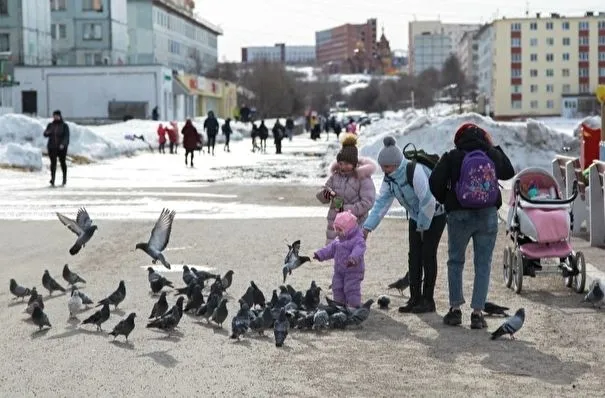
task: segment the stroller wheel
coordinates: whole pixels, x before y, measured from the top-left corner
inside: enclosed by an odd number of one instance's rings
[[[580,294],[584,293],[586,282],[586,264],[584,254],[581,252],[576,252],[574,258],[575,268],[577,269],[578,273],[574,276],[570,278],[571,282],[571,286],[575,292]]]
[[[513,269],[512,265],[513,261],[512,251],[510,247],[505,247],[503,254],[503,275],[505,284],[507,288],[511,288],[513,281]]]
[[[522,290],[523,280],[523,259],[522,254],[518,248],[515,252],[513,259],[513,273],[515,285],[514,289],[515,293],[520,294]]]

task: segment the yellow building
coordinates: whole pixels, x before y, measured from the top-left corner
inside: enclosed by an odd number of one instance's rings
[[[223,85],[223,94],[220,109],[220,116],[224,118],[229,117],[233,119],[235,115],[234,114],[234,110],[238,109],[237,106],[237,87],[234,83],[226,81],[220,81]]]
[[[187,91],[187,96],[185,100],[186,116],[205,116],[209,111],[213,111],[217,117],[224,118],[233,117],[233,110],[237,104],[237,86],[233,83],[221,80],[212,79],[189,74],[182,74],[177,77]]]
[[[571,117],[588,114],[598,109],[593,92],[598,84],[605,84],[605,14],[595,14],[588,12],[582,17],[565,17],[554,13],[546,17],[537,14],[532,17],[495,20],[477,36],[479,49],[477,67],[479,95],[483,97],[496,118],[503,119],[521,117],[561,115]]]

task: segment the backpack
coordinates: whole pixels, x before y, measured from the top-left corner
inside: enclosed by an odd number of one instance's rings
[[[499,185],[496,173],[495,164],[483,150],[475,150],[466,153],[462,161],[460,171],[460,175],[454,189],[457,200],[463,208],[478,209],[495,206],[499,197]]]
[[[413,178],[415,170],[416,164],[419,163],[425,167],[425,172],[428,167],[427,176],[430,175],[430,171],[432,171],[438,162],[440,157],[436,154],[430,154],[421,149],[419,150],[411,143],[409,143],[404,146],[403,150],[403,154],[405,158],[409,161],[406,167],[406,175],[408,183],[413,188]],[[414,149],[406,150],[410,146]]]

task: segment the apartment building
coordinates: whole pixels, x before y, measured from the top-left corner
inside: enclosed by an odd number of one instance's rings
[[[222,29],[199,17],[194,14],[195,1],[187,0],[127,0],[128,12],[128,34],[130,45],[127,58],[129,63],[142,64],[158,63],[168,66],[172,69],[190,71],[196,74],[201,75],[214,68],[218,61],[218,52],[217,48],[218,36],[223,34]]]
[[[52,56],[54,65],[98,65],[121,64],[125,63],[129,44],[127,25],[127,9],[125,0],[50,0],[51,13]]]
[[[377,53],[377,19],[369,19],[363,24],[347,24],[321,31],[315,32],[316,61],[319,65],[323,66],[328,64],[334,65],[337,69],[345,65],[355,56],[356,52],[361,47],[366,54],[371,55]]]
[[[277,43],[273,46],[261,46],[243,47],[241,50],[241,62],[244,63],[262,60],[273,62],[279,62],[291,65],[300,64],[304,64],[311,65],[315,63],[316,57],[316,49],[314,45],[306,45],[290,46],[283,43]]]
[[[492,59],[491,92],[489,96],[489,104],[496,118],[511,118],[527,116],[545,116],[554,115],[577,116],[594,112],[598,109],[594,95],[597,84],[605,84],[605,13],[597,13],[588,12],[581,16],[564,17],[558,14],[550,14],[547,18],[537,14],[531,18],[496,19],[491,25],[493,35],[481,35],[482,39],[491,41],[490,46]],[[484,73],[489,64],[481,64],[479,74]]]
[[[464,33],[468,31],[475,31],[480,28],[480,24],[467,24],[443,23],[440,21],[411,21],[408,25],[408,54],[409,58],[408,69],[410,75],[417,75],[430,67],[440,70],[443,65],[443,61],[449,57],[452,53],[457,53],[458,46]]]
[[[478,44],[476,38],[477,31],[468,31],[463,34],[457,48],[457,57],[460,63],[461,69],[468,81],[476,84],[477,80]]]
[[[494,58],[494,36],[495,30],[492,24],[486,24],[480,28],[475,35],[475,40],[477,44],[477,61],[475,65],[476,69],[475,73],[476,77],[476,83],[478,95],[479,111],[488,116],[492,110],[491,102],[493,98],[492,94],[494,81],[492,77]]]

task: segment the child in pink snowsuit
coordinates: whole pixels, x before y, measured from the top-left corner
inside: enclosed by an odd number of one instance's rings
[[[332,283],[333,300],[339,303],[344,304],[350,307],[359,307],[361,304],[361,283],[364,278],[365,266],[364,257],[366,249],[366,245],[362,230],[357,223],[357,219],[350,211],[344,211],[337,214],[333,225],[338,237],[326,246],[314,253],[314,258],[321,262],[334,258],[334,267]]]

